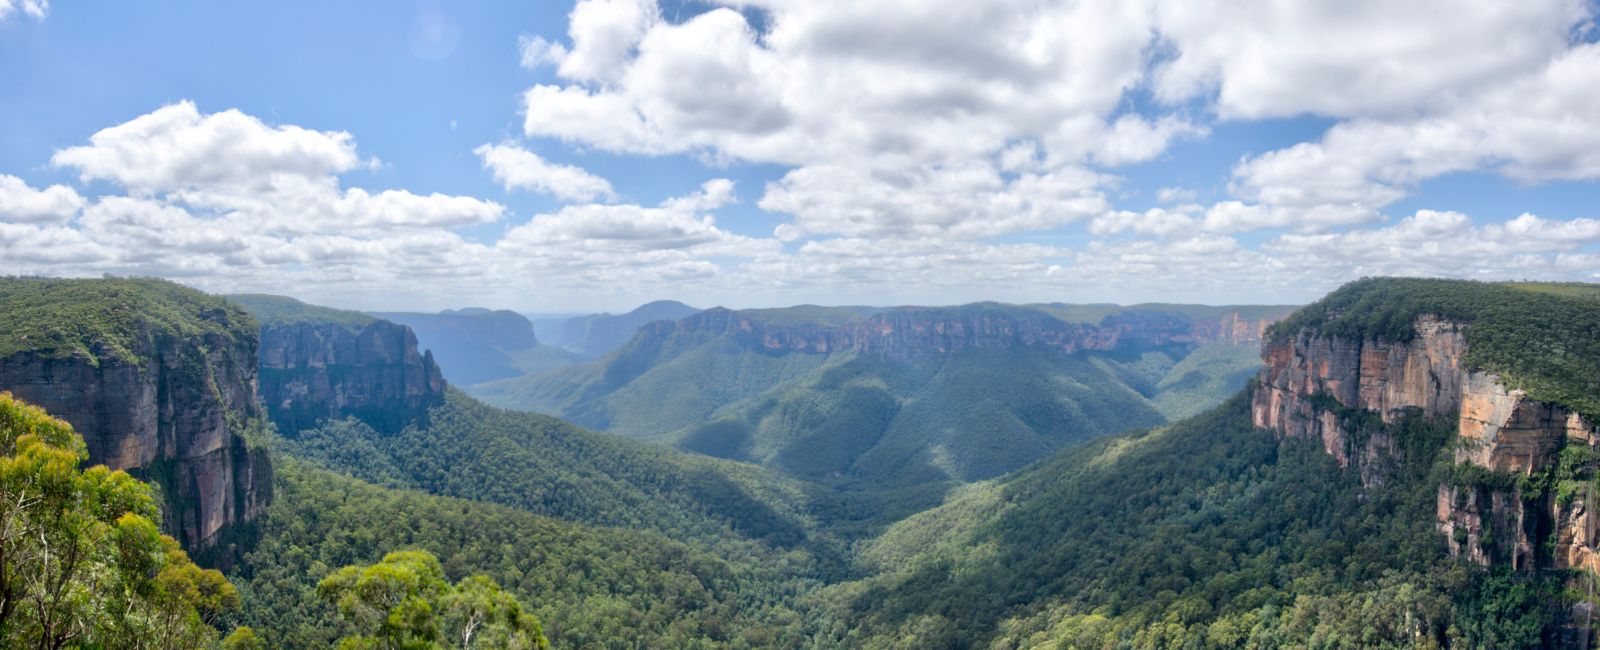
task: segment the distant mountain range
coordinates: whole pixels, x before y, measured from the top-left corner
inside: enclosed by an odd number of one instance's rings
[[[984,479],[1018,468],[1068,444],[1133,427],[1156,425],[1203,410],[1241,388],[1257,366],[1257,346],[1268,323],[1291,312],[1290,307],[1004,305],[983,303],[958,307],[846,308],[807,306],[737,311],[716,308],[678,320],[647,323],[629,343],[596,362],[471,387],[473,393],[492,404],[553,414],[595,429],[666,442],[704,454],[765,464],[801,478],[835,484],[923,490],[934,499],[950,484]]]
[[[339,566],[368,564],[402,548],[430,552],[450,580],[483,574],[529,604],[556,647],[877,648],[1588,647],[1595,633],[1590,584],[1600,572],[1600,537],[1593,524],[1600,469],[1600,286],[1373,278],[1349,284],[1307,308],[976,303],[957,307],[713,309],[643,325],[626,344],[594,361],[472,386],[498,399],[527,400],[589,426],[669,444],[629,439],[542,414],[493,408],[448,385],[450,359],[421,348],[412,328],[374,316],[265,295],[214,297],[163,280],[1,278],[0,387],[0,458],[9,524],[43,532],[6,548],[56,548],[70,538],[101,568],[124,558],[121,533],[71,538],[76,523],[109,516],[70,491],[39,511],[25,495],[109,485],[160,498],[153,520],[238,588],[240,609],[226,615],[278,647],[328,647],[350,631],[317,584]],[[416,317],[461,360],[517,367],[510,351],[540,348],[528,319],[508,312],[461,310]],[[98,568],[71,579],[73,593],[100,593]],[[75,466],[73,453],[132,472],[132,478]],[[0,555],[12,576],[39,572],[28,556]],[[128,620],[128,612],[85,599],[86,614]],[[17,401],[43,405],[79,432],[65,441],[58,422]]]
[[[531,324],[544,344],[562,348],[589,360],[604,356],[632,339],[638,328],[650,322],[678,320],[700,311],[677,301],[662,300],[648,303],[624,314],[616,315],[605,313],[559,318],[535,318]]]

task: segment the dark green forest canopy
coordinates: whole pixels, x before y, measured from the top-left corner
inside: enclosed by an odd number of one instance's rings
[[[1472,369],[1496,373],[1511,387],[1524,389],[1532,398],[1565,406],[1584,415],[1590,422],[1600,421],[1600,285],[1574,283],[1488,282],[1409,278],[1369,278],[1352,282],[1274,325],[1269,332],[1269,341],[1281,342],[1305,329],[1324,336],[1404,342],[1415,337],[1414,323],[1419,316],[1428,315],[1463,324],[1468,349],[1467,364]]]
[[[265,325],[276,325],[298,322],[341,324],[354,331],[375,321],[375,317],[356,311],[338,309],[308,304],[289,297],[266,294],[231,294],[223,297],[241,306]]]
[[[730,555],[649,532],[590,526],[547,518],[511,507],[376,486],[281,456],[276,457],[278,494],[260,524],[261,540],[232,578],[239,587],[243,608],[236,622],[253,626],[277,648],[328,647],[354,629],[316,595],[317,580],[339,566],[374,562],[392,550],[419,549],[437,555],[450,581],[483,573],[530,605],[557,648],[794,647],[800,645],[801,616],[786,602],[815,587],[804,557],[798,554]]]
[[[1530,647],[1548,641],[1558,626],[1560,575],[1496,574],[1448,557],[1434,518],[1439,475],[1452,459],[1453,427],[1410,416],[1395,423],[1367,422],[1362,425],[1393,436],[1398,448],[1393,464],[1373,468],[1387,478],[1377,487],[1362,486],[1359,472],[1340,467],[1314,440],[1283,439],[1251,426],[1245,392],[1222,406],[1169,427],[1106,437],[1064,451],[992,485],[978,486],[939,508],[910,517],[867,547],[862,556],[882,573],[859,582],[830,586],[816,597],[832,611],[814,617],[837,620],[851,647],[892,648],[898,639],[916,638],[919,647],[966,648],[1102,647],[1157,648],[1297,647],[1313,637],[1317,647]]]
[[[234,338],[245,332],[252,338],[257,322],[242,309],[220,297],[209,295],[170,281],[152,278],[126,278],[72,279],[25,277],[0,277],[0,358],[27,351],[49,358],[84,357],[97,360],[112,358],[129,363],[138,360],[136,348],[151,340],[160,338],[225,336]]]

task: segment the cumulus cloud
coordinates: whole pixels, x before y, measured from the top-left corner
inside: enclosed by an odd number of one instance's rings
[[[1156,200],[1161,203],[1169,204],[1190,202],[1197,198],[1197,193],[1191,189],[1175,187],[1165,187],[1158,189],[1156,195]]]
[[[5,20],[15,13],[19,12],[38,20],[42,20],[48,12],[49,6],[48,0],[0,0],[0,20]]]
[[[841,234],[855,236],[928,237],[939,236],[984,237],[1019,231],[1044,230],[1090,217],[1110,207],[1100,187],[1106,178],[1082,167],[1066,167],[1046,172],[1029,172],[1007,179],[993,163],[982,161],[936,166],[897,165],[890,161],[885,165],[817,164],[795,169],[768,186],[758,205],[765,210],[793,215],[793,225],[784,234]]]
[[[14,176],[0,174],[0,221],[21,222],[61,222],[71,218],[84,206],[85,200],[72,188],[62,185],[52,185],[43,189],[35,189],[29,186],[21,179]]]
[[[405,190],[368,191],[360,188],[341,188],[338,174],[374,165],[374,159],[362,160],[350,133],[315,131],[292,125],[273,126],[234,109],[203,116],[192,102],[182,101],[93,134],[86,145],[59,149],[50,160],[54,166],[76,170],[81,181],[107,180],[123,187],[134,196],[160,199],[197,211],[250,222],[254,228],[286,232],[303,232],[395,227],[447,227],[498,221],[504,214],[503,206],[476,198],[438,194],[418,195]]]
[[[1110,212],[1097,216],[1088,224],[1088,231],[1092,234],[1103,236],[1115,235],[1127,232],[1143,235],[1166,237],[1181,234],[1194,234],[1198,221],[1185,210],[1180,209],[1170,210],[1158,208],[1153,208],[1144,212],[1118,211]]]
[[[52,165],[78,170],[80,181],[107,179],[138,193],[156,193],[200,187],[248,188],[268,179],[285,176],[315,178],[348,171],[364,163],[356,154],[354,140],[349,133],[314,131],[295,126],[269,126],[256,118],[233,109],[202,116],[194,102],[182,101],[93,134],[88,145],[64,148],[52,155]]]
[[[598,198],[615,199],[615,193],[608,181],[575,166],[550,163],[537,154],[510,143],[481,145],[473,151],[482,161],[484,168],[490,171],[495,180],[503,184],[506,190],[523,189],[544,193],[566,201],[590,201]]]
[[[1180,102],[1215,93],[1215,109],[1225,118],[1281,117],[1307,113],[1342,117],[1405,114],[1479,88],[1490,87],[1538,67],[1567,48],[1571,25],[1588,17],[1584,0],[1542,2],[1458,1],[1433,0],[1399,3],[1369,0],[1323,4],[1280,0],[1184,1],[1159,2],[1155,29],[1173,54],[1156,67],[1152,83],[1159,99]]]
[[[1600,44],[1578,45],[1532,73],[1458,101],[1435,113],[1402,119],[1360,119],[1336,124],[1318,141],[1297,144],[1242,161],[1234,170],[1234,192],[1248,200],[1304,210],[1342,206],[1353,212],[1377,210],[1410,194],[1420,182],[1454,172],[1491,171],[1531,184],[1553,180],[1600,180],[1600,115],[1593,108],[1600,105]]]
[[[1366,0],[1336,9],[1275,0],[1231,3],[1136,0],[863,3],[842,0],[796,3],[762,0],[741,4],[764,14],[760,29],[730,7],[718,7],[672,22],[647,0],[581,0],[571,13],[570,47],[541,38],[525,41],[524,58],[555,63],[565,83],[536,85],[524,94],[524,134],[619,152],[649,155],[690,153],[720,164],[745,161],[789,165],[791,176],[771,185],[761,207],[794,215],[782,234],[942,233],[1005,232],[997,223],[1024,230],[1074,221],[1082,215],[996,220],[983,206],[970,211],[971,227],[952,227],[950,192],[916,177],[980,176],[983,168],[1042,174],[1079,167],[1113,168],[1156,159],[1179,139],[1208,137],[1209,126],[1185,114],[1192,102],[1228,121],[1311,114],[1352,119],[1333,128],[1321,143],[1308,143],[1245,160],[1230,186],[1240,200],[1265,207],[1254,219],[1211,219],[1216,229],[1287,225],[1311,229],[1370,222],[1422,180],[1452,170],[1486,168],[1521,179],[1592,178],[1594,92],[1596,63],[1569,35],[1592,20],[1591,7],[1580,0],[1521,3],[1412,3],[1402,7]],[[1000,204],[1050,205],[1058,196],[1018,197],[985,180],[973,189]],[[1145,87],[1156,93],[1158,110],[1127,111],[1128,91]],[[808,180],[843,180],[825,191]]]
[[[80,185],[39,187],[0,174],[0,255],[11,272],[164,274],[223,290],[281,290],[285,283],[309,282],[357,296],[386,291],[436,295],[453,305],[490,292],[650,297],[657,292],[741,297],[759,289],[828,301],[902,296],[944,302],[972,299],[1304,300],[1362,274],[1397,273],[1483,277],[1594,278],[1600,267],[1600,220],[1525,216],[1499,221],[1439,210],[1385,215],[1430,179],[1457,172],[1494,173],[1525,183],[1600,180],[1600,45],[1585,41],[1593,6],[1578,0],[1469,4],[1355,2],[1335,9],[1274,0],[1241,3],[1091,0],[716,2],[666,15],[652,0],[579,0],[564,31],[520,38],[518,63],[546,75],[521,96],[522,141],[491,142],[472,151],[504,189],[548,194],[566,205],[529,218],[483,198],[361,187],[352,177],[382,179],[381,169],[350,133],[271,123],[233,109],[209,114],[184,101],[101,131],[50,159]],[[552,146],[698,161],[719,176],[741,177],[725,168],[760,163],[766,184],[751,188],[720,177],[653,205],[625,203],[611,179],[536,154]],[[1156,163],[1240,122],[1301,115],[1329,118],[1331,126],[1314,139],[1247,156],[1210,178]],[[742,199],[771,214],[767,216],[722,209]],[[1125,210],[1123,199],[1149,196],[1160,206]],[[1176,185],[1158,190],[1135,183],[1152,177]],[[30,1],[0,0],[14,13]]]

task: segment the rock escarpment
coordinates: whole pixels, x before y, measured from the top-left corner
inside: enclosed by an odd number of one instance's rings
[[[1089,350],[1104,351],[1132,345],[1198,344],[1225,342],[1240,345],[1256,345],[1275,318],[1245,319],[1233,311],[1216,318],[1194,318],[1178,313],[1151,310],[1114,313],[1095,323],[1067,322],[1035,309],[1006,306],[966,306],[931,308],[895,308],[843,323],[773,323],[740,311],[713,308],[678,321],[660,321],[647,324],[638,332],[644,344],[677,336],[730,334],[742,344],[767,350],[824,353],[854,351],[900,358],[920,354],[945,354],[968,349],[1039,347],[1070,353]]]
[[[269,325],[262,327],[260,352],[261,396],[280,432],[290,435],[325,420],[354,416],[381,432],[395,432],[410,424],[425,421],[428,409],[442,402],[446,385],[431,354],[418,352],[415,337],[408,328],[377,319],[356,331],[339,324],[303,322]]]
[[[280,433],[291,436],[320,422],[354,416],[381,432],[392,433],[414,423],[425,423],[429,409],[443,402],[446,385],[431,353],[419,352],[416,337],[409,327],[357,313],[312,306],[278,296],[235,296],[231,298],[261,318],[259,358],[261,399]]]
[[[165,527],[191,551],[207,551],[221,544],[229,531],[260,516],[271,496],[271,464],[265,452],[249,446],[242,433],[261,417],[256,397],[256,343],[254,321],[247,314],[212,297],[169,283],[150,280],[63,280],[9,279],[1,289],[15,316],[0,324],[18,344],[0,358],[0,387],[70,423],[86,440],[90,463],[128,470],[161,486]],[[40,322],[41,315],[57,322]]]
[[[1564,450],[1591,451],[1597,443],[1595,425],[1562,405],[1534,400],[1493,373],[1468,367],[1466,325],[1424,314],[1413,321],[1414,336],[1400,342],[1379,337],[1347,338],[1323,335],[1313,328],[1292,332],[1265,345],[1259,383],[1251,399],[1254,424],[1286,435],[1315,438],[1341,465],[1362,467],[1364,481],[1382,480],[1367,469],[1378,459],[1394,452],[1397,442],[1387,435],[1358,432],[1350,416],[1366,412],[1391,424],[1411,410],[1433,420],[1453,423],[1458,437],[1454,452],[1460,478],[1439,486],[1436,518],[1452,553],[1486,565],[1506,565],[1521,569],[1582,566],[1597,571],[1595,523],[1587,493],[1561,495],[1550,487],[1580,468],[1563,466]],[[1549,540],[1553,552],[1541,546]]]

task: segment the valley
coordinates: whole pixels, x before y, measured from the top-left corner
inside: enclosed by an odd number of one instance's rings
[[[0,389],[62,417],[85,439],[88,461],[125,469],[157,486],[163,529],[237,588],[237,604],[216,617],[217,635],[246,629],[273,647],[322,647],[363,632],[317,585],[340,567],[374,564],[393,551],[427,551],[447,583],[482,574],[526,608],[554,648],[801,648],[1276,647],[1301,638],[1340,648],[1390,643],[1434,647],[1515,647],[1581,644],[1589,601],[1571,591],[1597,569],[1590,495],[1596,480],[1600,293],[1591,286],[1396,279],[1359,280],[1304,308],[981,304],[950,307],[710,309],[641,324],[633,337],[598,357],[548,369],[516,366],[507,352],[544,346],[531,320],[513,313],[472,310],[389,318],[259,294],[216,297],[156,279],[49,280],[1,280]],[[510,371],[522,374],[460,387],[448,377]],[[438,353],[423,341],[452,340]]]

